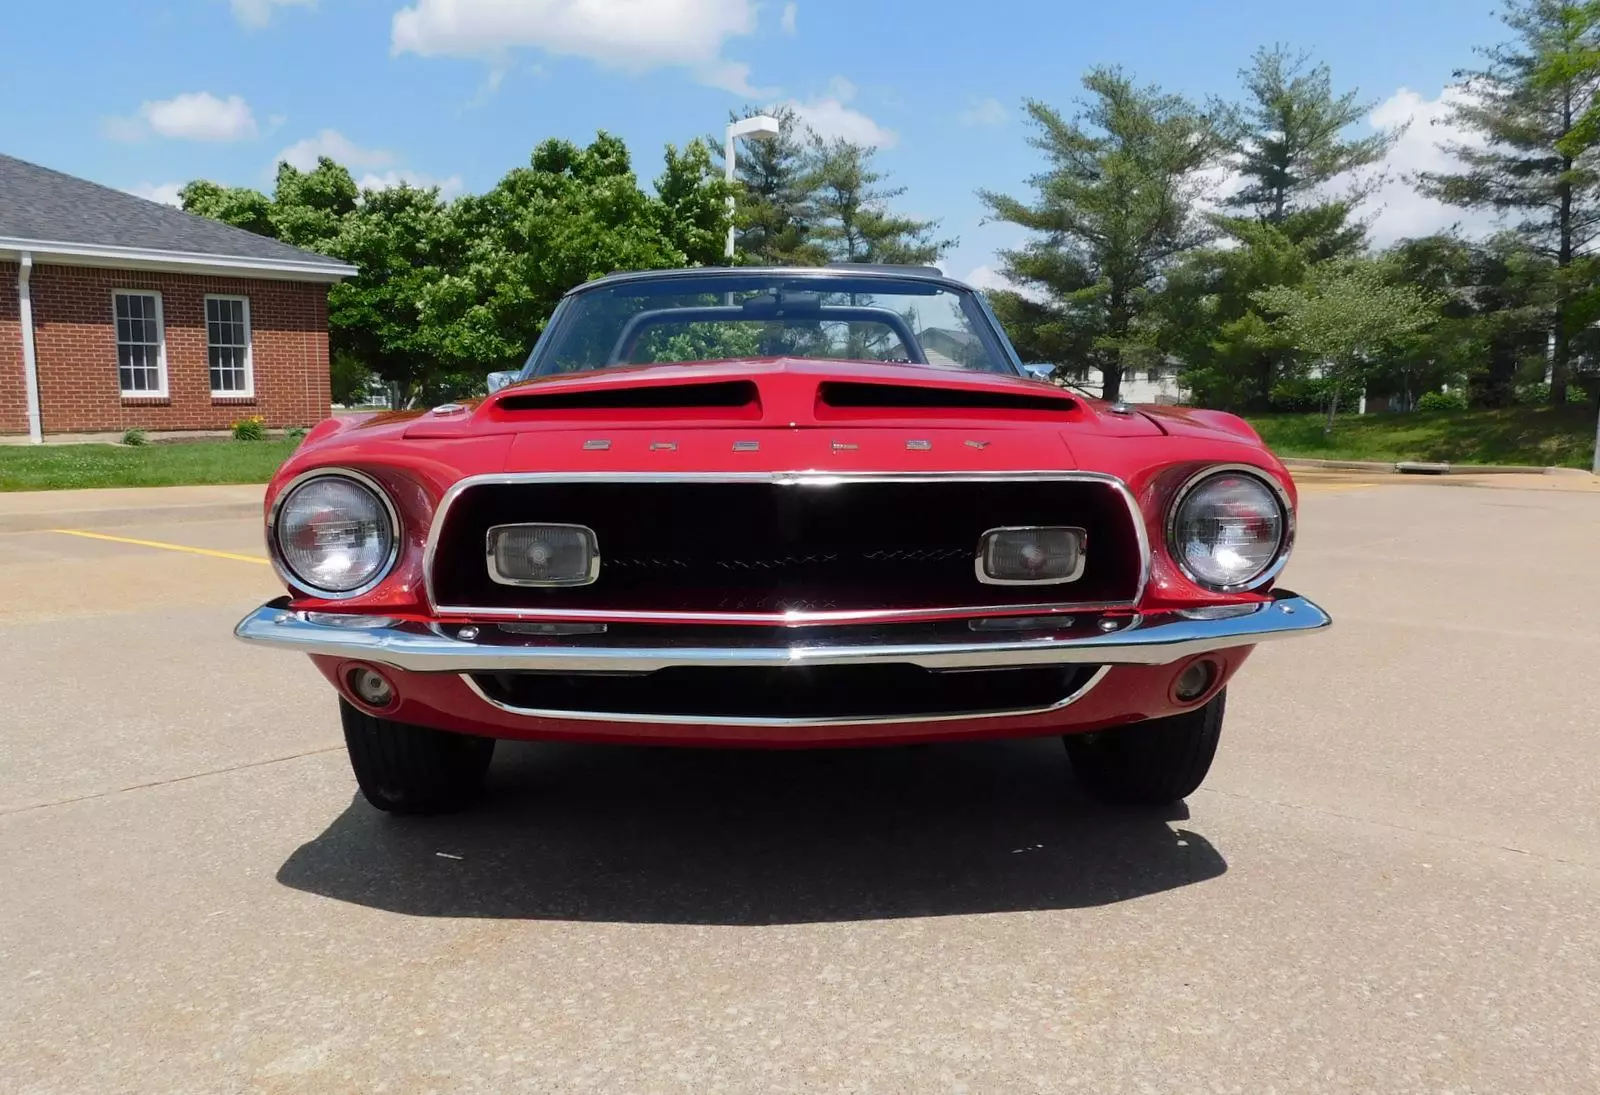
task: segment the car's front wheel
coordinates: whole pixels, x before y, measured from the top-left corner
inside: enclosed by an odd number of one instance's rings
[[[1101,732],[1065,735],[1063,739],[1076,774],[1086,789],[1100,798],[1123,803],[1159,805],[1181,800],[1198,788],[1208,772],[1217,747],[1224,715],[1226,690],[1221,692],[1199,709]]]
[[[368,801],[380,810],[403,814],[427,814],[459,809],[471,803],[480,791],[494,750],[495,739],[437,730],[368,715],[341,699],[340,710],[349,759],[360,789]]]

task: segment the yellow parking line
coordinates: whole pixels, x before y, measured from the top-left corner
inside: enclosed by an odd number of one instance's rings
[[[81,530],[63,529],[52,529],[48,531],[61,534],[85,538],[188,553],[243,562],[265,565],[270,565],[269,560],[264,557],[240,554],[190,546],[118,536]]]

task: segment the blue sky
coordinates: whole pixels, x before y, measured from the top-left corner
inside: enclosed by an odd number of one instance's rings
[[[159,196],[192,177],[262,186],[279,156],[304,160],[326,150],[375,184],[401,177],[443,183],[449,191],[484,189],[550,135],[586,142],[601,127],[627,140],[642,179],[658,172],[661,146],[721,129],[730,108],[790,101],[822,130],[878,143],[905,210],[938,219],[961,243],[943,265],[957,276],[988,280],[996,248],[1018,242],[1013,229],[981,223],[978,187],[1018,190],[1037,164],[1019,114],[1025,96],[1071,107],[1084,69],[1096,63],[1120,64],[1141,78],[1196,97],[1236,92],[1238,71],[1257,45],[1284,41],[1331,64],[1336,82],[1378,103],[1377,124],[1413,123],[1390,157],[1395,173],[1437,164],[1444,93],[1453,69],[1472,62],[1472,48],[1501,37],[1489,0],[1349,0],[1328,6],[1251,0],[1119,4],[1076,0],[925,0],[917,5],[879,0],[247,0],[11,0],[1,4],[0,151],[121,188]],[[1380,240],[1441,227],[1458,218],[1394,183],[1380,191],[1369,210]]]

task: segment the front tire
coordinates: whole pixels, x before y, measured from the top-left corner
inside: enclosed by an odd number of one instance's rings
[[[371,716],[340,699],[340,713],[350,762],[363,796],[377,809],[398,814],[429,814],[461,809],[477,799],[494,750],[494,739],[432,729]]]
[[[1082,785],[1096,797],[1115,802],[1149,806],[1170,804],[1188,796],[1202,784],[1215,755],[1224,716],[1226,689],[1203,706],[1188,712],[1100,732],[1066,735],[1062,738],[1074,769]]]

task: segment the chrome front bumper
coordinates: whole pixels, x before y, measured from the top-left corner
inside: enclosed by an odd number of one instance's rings
[[[402,671],[459,674],[530,671],[569,673],[647,673],[670,667],[753,667],[822,666],[908,663],[932,670],[983,669],[1055,664],[1164,665],[1201,653],[1316,632],[1331,625],[1331,618],[1314,603],[1289,592],[1278,592],[1272,601],[1245,607],[1241,614],[1220,617],[1177,612],[1116,617],[1117,629],[1075,637],[1020,638],[1002,634],[914,644],[834,644],[704,647],[609,645],[579,638],[530,642],[491,642],[463,639],[434,625],[366,617],[355,626],[323,622],[287,608],[287,598],[263,605],[243,619],[234,630],[238,639],[261,645],[391,666]]]

